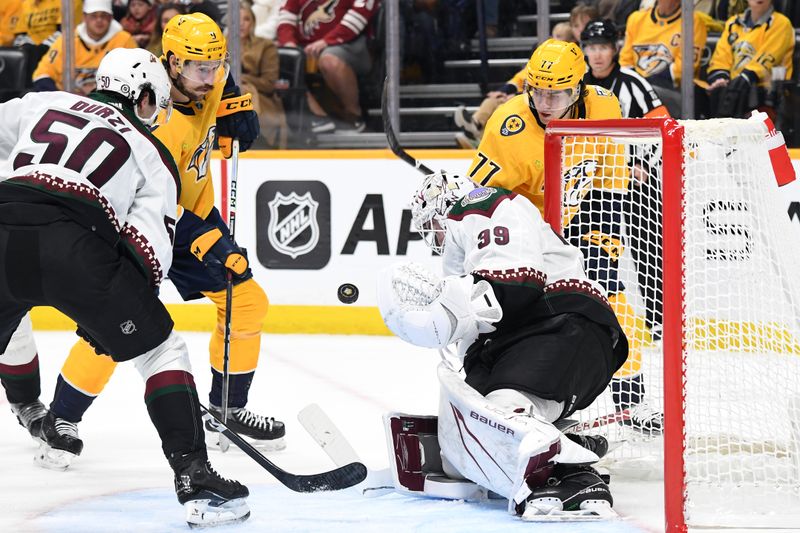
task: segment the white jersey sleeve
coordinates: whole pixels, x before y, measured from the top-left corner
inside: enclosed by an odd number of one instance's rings
[[[96,100],[63,92],[33,93],[0,105],[0,160],[0,181],[52,195],[63,202],[72,201],[70,212],[77,222],[94,227],[99,224],[98,234],[116,242],[120,237],[154,286],[158,286],[171,265],[173,232],[180,184],[174,161],[164,147],[138,120],[109,100]]]

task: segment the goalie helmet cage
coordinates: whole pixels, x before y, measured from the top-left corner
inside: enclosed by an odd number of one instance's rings
[[[623,369],[637,376],[646,387],[640,401],[664,413],[664,433],[649,435],[613,421],[589,431],[622,442],[607,460],[610,471],[653,479],[663,470],[665,523],[667,532],[686,531],[688,527],[796,527],[800,522],[800,437],[800,287],[795,270],[800,263],[800,241],[780,198],[765,144],[766,127],[754,120],[677,121],[672,119],[620,119],[597,121],[555,120],[548,125],[545,142],[545,220],[572,242],[589,241],[618,258],[616,265],[591,254],[585,263],[590,278],[615,281],[614,268],[622,284],[612,304],[628,337],[632,355]],[[626,408],[609,390],[579,416],[591,421]],[[620,240],[587,233],[587,228],[608,232],[614,222],[620,224]],[[598,162],[597,168],[579,164],[589,158]],[[635,352],[641,353],[640,364],[633,362]]]

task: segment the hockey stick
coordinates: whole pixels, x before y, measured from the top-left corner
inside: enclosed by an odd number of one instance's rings
[[[425,175],[433,174],[432,170],[421,162],[414,158],[401,147],[395,133],[389,113],[388,106],[388,75],[384,80],[381,105],[384,130],[389,146],[393,153],[402,160],[415,168]]]
[[[317,404],[309,404],[298,413],[297,418],[303,427],[337,466],[341,466],[354,462],[360,462],[358,455],[340,430]],[[370,497],[379,496],[395,489],[390,471],[387,469],[376,471],[368,470],[366,479],[362,485],[356,488],[362,496]]]
[[[200,406],[203,413],[203,418],[214,430],[218,431],[266,470],[286,487],[293,491],[306,493],[312,492],[341,490],[355,485],[363,481],[367,475],[367,469],[362,463],[354,462],[340,467],[330,471],[316,474],[294,474],[285,471],[273,463],[235,432],[230,429],[220,420],[201,404]]]
[[[575,423],[574,425],[568,423],[566,428],[559,427],[558,423],[554,424],[561,430],[565,433],[577,434],[589,431],[596,428],[616,423],[628,421],[631,417],[629,410],[625,409],[609,414],[600,416],[594,419]],[[568,421],[558,421],[563,423]]]
[[[225,320],[223,345],[224,349],[223,358],[223,374],[221,410],[223,419],[228,421],[229,371],[231,325],[231,315],[233,284],[232,272],[227,271]],[[231,160],[232,170],[229,184],[228,207],[228,225],[231,241],[235,242],[235,218],[238,175],[239,139],[232,139],[232,156]],[[220,433],[219,440],[219,447],[223,453],[227,452],[231,443]]]

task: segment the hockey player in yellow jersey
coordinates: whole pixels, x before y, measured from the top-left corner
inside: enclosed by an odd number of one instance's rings
[[[553,119],[606,119],[621,118],[621,108],[614,94],[599,86],[585,85],[583,79],[586,69],[584,54],[576,44],[549,39],[536,49],[528,62],[525,91],[498,108],[489,120],[476,155],[468,171],[471,178],[482,185],[502,187],[527,197],[543,212],[544,190],[544,129]],[[630,412],[629,423],[637,429],[650,432],[661,430],[662,414],[651,409],[645,401],[641,373],[642,343],[648,340],[632,333],[645,329],[625,296],[623,283],[618,279],[618,261],[623,251],[621,239],[621,195],[627,191],[630,178],[626,169],[626,155],[622,146],[575,142],[565,145],[564,164],[569,209],[564,216],[566,238],[585,253],[587,275],[603,285],[609,296],[609,300],[629,341],[629,358],[612,381],[612,392],[619,408]],[[604,204],[605,219],[595,220],[590,215],[597,203]]]
[[[680,87],[682,67],[681,38],[681,0],[658,0],[654,7],[633,12],[629,17],[626,25],[624,45],[620,53],[619,62],[621,66],[632,68],[639,74],[647,79],[653,85],[670,89]],[[694,60],[695,77],[699,74],[701,53],[705,46],[707,37],[707,27],[699,13],[694,13]]]
[[[172,266],[168,276],[185,300],[207,297],[217,306],[217,325],[210,342],[212,386],[209,396],[210,408],[219,411],[221,405],[226,268],[232,272],[234,280],[232,304],[229,391],[229,427],[261,444],[276,450],[283,446],[284,424],[272,418],[258,415],[246,409],[249,388],[258,362],[262,328],[268,305],[264,291],[252,277],[245,252],[232,241],[227,227],[213,204],[214,196],[209,166],[215,133],[228,137],[219,141],[225,155],[229,156],[230,138],[238,138],[243,149],[247,149],[258,134],[258,121],[248,104],[250,95],[242,96],[229,76],[225,38],[217,25],[205,14],[176,15],[164,28],[162,59],[171,79],[174,111],[168,122],[155,129],[154,133],[174,155],[181,177],[180,205],[183,211],[176,227]],[[55,397],[49,409],[59,418],[76,424],[109,380],[115,365],[107,358],[99,358],[85,342],[78,342],[72,350],[59,375]]]
[[[755,93],[757,107],[763,106],[774,73],[778,80],[791,80],[793,72],[793,55],[795,43],[795,33],[790,20],[782,14],[775,11],[772,0],[748,0],[749,8],[743,13],[728,19],[708,65],[708,80],[713,102],[719,99],[719,106],[711,105],[717,111],[716,115],[726,117],[742,117],[754,107],[750,101],[751,93]]]
[[[112,0],[86,0],[84,4],[83,21],[75,29],[73,62],[74,72],[75,91],[81,94],[88,95],[96,86],[95,73],[103,57],[111,50],[117,48],[138,48],[135,39],[112,18]],[[64,45],[62,36],[58,36],[44,57],[42,57],[33,75],[33,85],[35,91],[50,91],[61,90],[64,61],[63,50]]]

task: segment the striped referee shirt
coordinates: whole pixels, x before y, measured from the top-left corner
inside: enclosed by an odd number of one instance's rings
[[[623,118],[664,117],[668,117],[669,113],[657,95],[649,82],[632,69],[620,67],[618,63],[607,77],[600,79],[593,76],[590,70],[584,75],[584,80],[587,85],[599,85],[614,93],[619,99]]]

